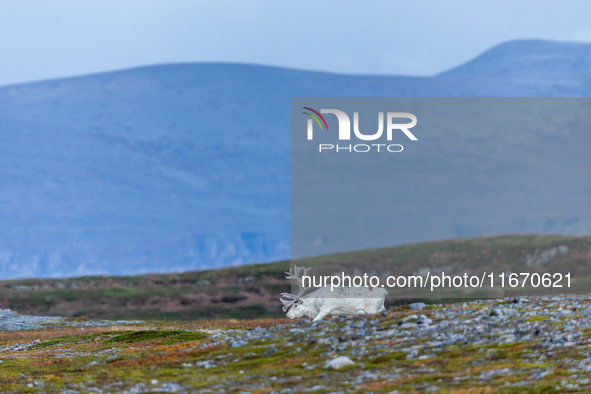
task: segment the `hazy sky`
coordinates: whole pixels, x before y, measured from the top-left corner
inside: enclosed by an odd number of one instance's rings
[[[213,0],[209,1],[163,0],[0,0],[0,85],[154,64],[177,62],[224,61],[263,64],[313,70],[352,73],[432,75],[464,62],[498,43],[512,39],[537,38],[591,42],[591,2],[587,0],[506,0],[488,1],[462,0],[356,1],[334,0]]]

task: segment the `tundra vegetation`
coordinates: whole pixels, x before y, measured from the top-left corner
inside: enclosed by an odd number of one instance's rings
[[[591,392],[591,299],[587,296],[559,295],[454,301],[424,300],[428,305],[401,300],[387,304],[387,313],[365,316],[328,316],[314,323],[309,319],[285,319],[276,296],[290,289],[284,278],[285,262],[212,271],[119,278],[109,277],[8,281],[1,283],[3,305],[23,314],[30,308],[37,313],[77,310],[64,318],[42,319],[1,312],[0,331],[0,387],[3,392],[89,393],[110,392],[283,393],[313,392],[324,393],[376,393],[380,392],[505,393]],[[409,272],[446,265],[464,267],[488,262],[492,269],[505,272],[531,266],[547,272],[569,270],[584,282],[589,279],[591,237],[507,236],[435,242],[322,257],[325,264],[351,264],[351,269],[364,260],[383,270],[406,266]],[[250,319],[211,319],[196,301],[183,310],[198,309],[194,314],[165,314],[162,305],[177,305],[174,301],[207,294],[212,311],[245,294],[258,294],[259,312],[270,313],[274,318]],[[124,311],[142,310],[153,321],[121,322],[95,320],[107,317],[137,319],[142,315]],[[245,299],[226,304],[236,305],[217,315],[232,316]],[[144,303],[156,294],[161,305],[150,309]],[[29,330],[18,330],[12,322],[29,325]],[[265,292],[273,299],[266,305]],[[192,317],[199,318],[193,321],[178,321]],[[277,313],[266,309],[276,305]],[[312,265],[315,259],[306,259]]]
[[[327,317],[322,321],[277,319],[242,320],[211,320],[198,323],[173,323],[159,322],[95,327],[93,321],[75,322],[64,320],[54,321],[37,330],[4,331],[0,335],[0,386],[3,392],[88,393],[100,392],[119,393],[171,392],[212,393],[293,393],[306,392],[329,393],[374,393],[385,392],[414,393],[435,391],[445,393],[516,393],[589,392],[591,388],[591,299],[587,297],[550,297],[486,300],[423,307],[394,306],[385,315]]]

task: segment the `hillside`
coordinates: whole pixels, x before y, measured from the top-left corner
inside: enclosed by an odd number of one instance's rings
[[[99,319],[186,320],[200,320],[210,318],[241,318],[284,317],[278,297],[281,292],[291,290],[283,272],[289,269],[289,261],[173,274],[154,274],[122,277],[112,276],[101,276],[60,279],[35,279],[0,281],[0,308],[8,308],[22,314],[44,315]],[[413,274],[425,269],[436,270],[444,266],[447,272],[463,272],[484,267],[490,272],[571,272],[573,279],[571,293],[586,294],[591,282],[591,237],[565,237],[553,235],[509,235],[507,236],[471,238],[422,243],[324,256],[296,261],[298,265],[312,266],[329,273],[342,269],[351,274],[360,274],[364,268],[369,275]],[[406,304],[410,299],[388,298],[387,305]],[[567,253],[548,253],[558,247],[567,248]],[[426,303],[454,301],[428,298]],[[511,294],[494,293],[500,298]],[[569,293],[568,289],[559,289],[561,293]]]
[[[433,77],[377,76],[344,75],[237,64],[178,64],[153,66],[0,88],[0,274],[0,278],[53,277],[92,275],[127,275],[151,272],[175,272],[281,260],[290,258],[290,97],[304,96],[399,96],[403,97],[490,96],[590,96],[591,90],[589,60],[591,45],[529,40],[506,43],[492,49],[464,65]],[[575,236],[590,233],[591,222],[586,189],[579,179],[587,179],[588,158],[570,150],[588,152],[591,142],[587,132],[555,151],[549,169],[534,165],[545,156],[546,141],[536,141],[540,147],[522,157],[524,163],[532,163],[524,177],[506,179],[495,170],[508,164],[481,155],[487,141],[474,141],[469,134],[459,137],[452,146],[437,146],[443,152],[452,150],[458,163],[477,162],[496,191],[523,206],[523,216],[513,222],[498,218],[505,226],[491,229],[465,221],[456,211],[446,209],[445,225],[428,234],[415,229],[407,239],[396,235],[383,246],[455,237],[509,233],[556,233]],[[450,186],[450,174],[469,180],[464,164],[459,169],[442,167],[437,181]],[[454,195],[476,196],[490,192],[474,184],[454,187]],[[531,179],[548,180],[523,193],[515,192]],[[417,185],[434,185],[428,171],[423,171]],[[501,146],[505,135],[494,140]],[[425,162],[426,168],[439,163]]]

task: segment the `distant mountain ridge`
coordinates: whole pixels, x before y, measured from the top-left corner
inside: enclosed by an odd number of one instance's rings
[[[589,70],[591,63],[591,44],[534,40],[517,40],[504,43],[491,49],[474,59],[449,71],[439,74],[439,76],[460,76],[487,77],[519,79],[528,78],[540,78],[542,71],[545,77],[552,76],[557,80],[577,80],[584,74],[590,75]]]
[[[369,76],[342,75],[250,65],[213,63],[160,65],[0,88],[0,278],[182,271],[285,259],[290,257],[290,98],[298,96],[400,96],[417,97],[462,96],[589,96],[591,92],[591,45],[528,40],[503,43],[462,66],[433,77]],[[539,232],[572,233],[576,230],[552,225],[540,228]]]
[[[499,45],[487,51],[471,61],[440,74],[436,78],[460,80],[465,79],[463,89],[472,89],[475,96],[481,96],[477,91],[487,91],[486,85],[493,80],[497,82],[497,87],[489,86],[488,91],[490,95],[507,96],[530,96],[573,97],[588,96],[591,89],[591,44],[534,40],[516,40]]]

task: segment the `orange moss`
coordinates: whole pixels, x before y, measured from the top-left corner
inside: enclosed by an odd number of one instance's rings
[[[311,361],[310,360],[310,358],[302,357],[297,357],[299,358],[284,359],[280,361],[263,365],[262,368],[271,368],[278,365],[300,364]]]
[[[148,364],[152,363],[170,361],[181,358],[186,358],[187,355],[199,354],[200,353],[208,352],[220,349],[226,346],[208,346],[208,347],[197,349],[191,351],[180,353],[176,352],[172,352],[168,354],[152,355],[147,357],[141,358],[122,360],[112,362],[107,365],[112,368],[114,367],[128,366]]]
[[[63,364],[65,360],[61,359],[52,359],[54,360],[49,360],[37,362],[30,363],[30,365],[35,367],[39,367],[57,364]]]

